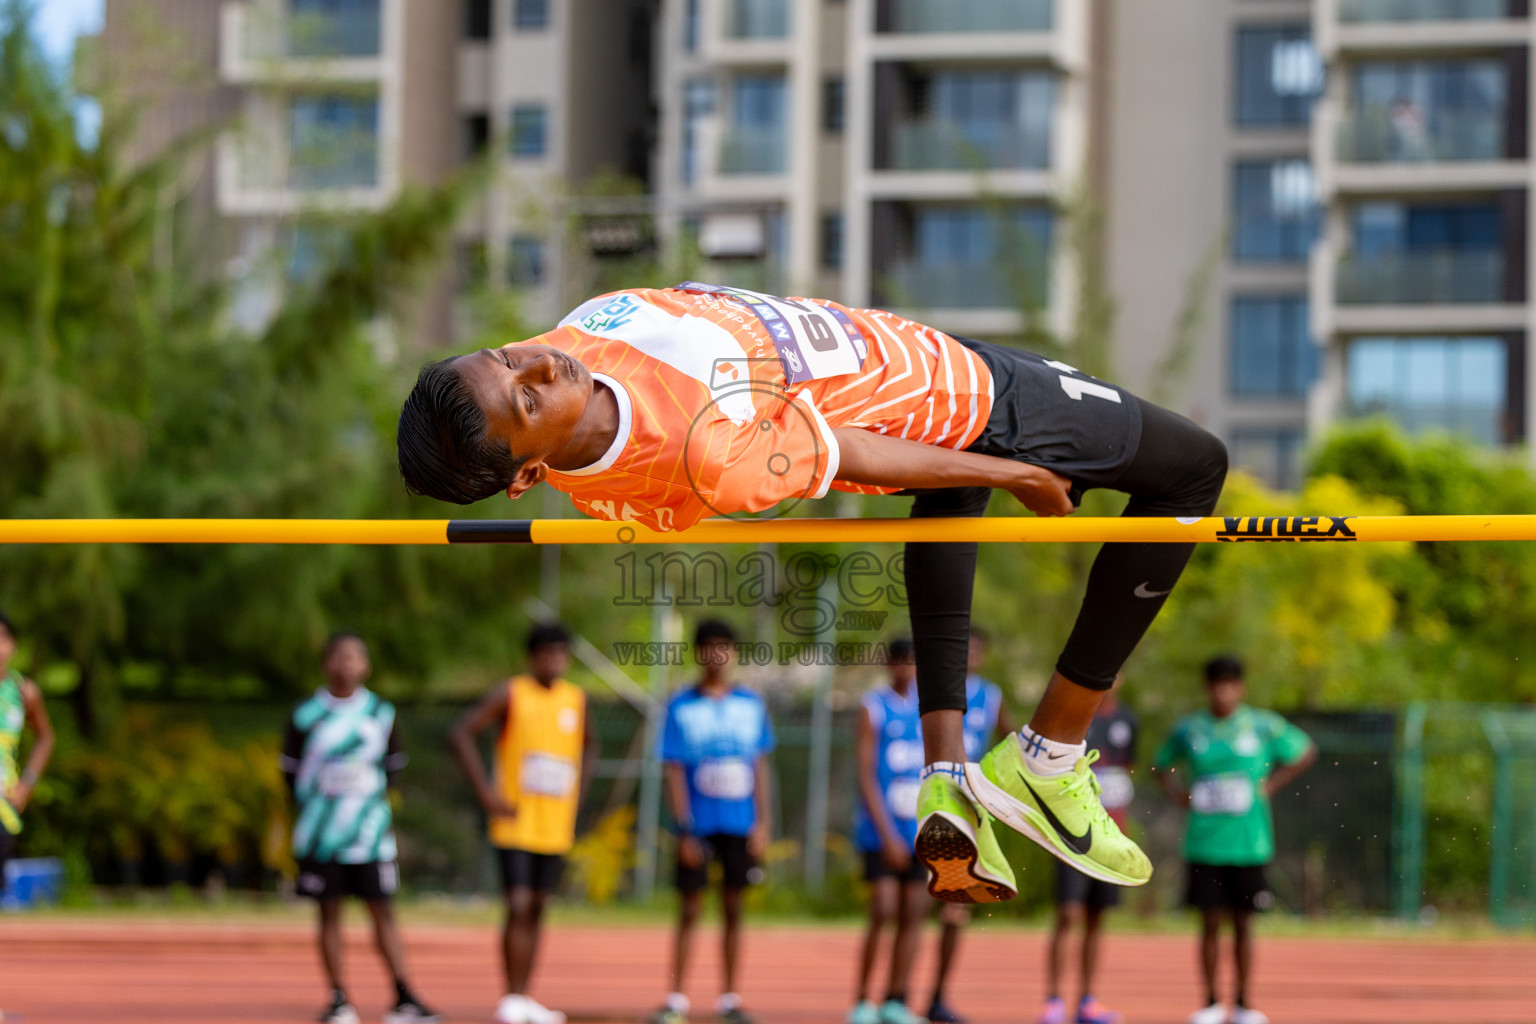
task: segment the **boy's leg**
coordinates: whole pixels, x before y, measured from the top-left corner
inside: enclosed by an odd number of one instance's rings
[[[1062,979],[1072,934],[1084,916],[1084,904],[1077,901],[1058,903],[1053,920],[1053,928],[1048,947],[1047,968],[1047,999],[1061,999]]]
[[[386,898],[365,900],[373,921],[376,946],[396,987],[402,989],[407,988],[404,952],[391,902]]]
[[[1203,983],[1205,987],[1205,1006],[1213,1006],[1219,1003],[1217,984],[1219,963],[1220,930],[1223,912],[1219,907],[1204,907],[1201,912],[1200,958]]]
[[[509,994],[525,996],[531,974],[538,943],[545,898],[544,894],[529,886],[520,886],[506,891],[507,913],[507,924],[504,936],[504,961]]]
[[[900,902],[892,944],[890,973],[888,978],[886,1002],[906,1003],[909,978],[921,933],[924,916],[929,900],[921,882],[902,881],[899,892]]]
[[[725,884],[721,890],[722,916],[723,920],[722,941],[723,993],[733,994],[737,992],[736,982],[740,949],[744,888]]]
[[[1252,923],[1254,913],[1251,909],[1234,907],[1232,911],[1234,940],[1235,993],[1234,1004],[1240,1007],[1249,1007],[1249,984],[1253,962],[1253,946]]]
[[[880,935],[885,926],[900,911],[898,906],[900,883],[893,875],[886,875],[869,880],[870,896],[867,926],[862,947],[855,998],[856,1004],[869,998],[870,982],[878,952]]]
[[[1083,937],[1080,955],[1080,996],[1085,998],[1094,994],[1094,981],[1096,973],[1104,913],[1105,908],[1097,902],[1091,902],[1084,906],[1084,918]]]
[[[337,897],[327,897],[317,900],[318,914],[318,941],[323,967],[329,984],[333,992],[344,992],[343,973],[343,940],[341,926],[341,899]]]
[[[930,1008],[944,1006],[948,980],[957,953],[960,936],[970,919],[970,910],[964,905],[945,903],[940,906],[939,916],[941,928],[935,979]],[[931,1021],[934,1015],[931,1011],[928,1015]]]
[[[1118,544],[1104,544],[1092,566],[1078,619],[1030,725],[998,745],[968,777],[979,801],[996,817],[1090,877],[1121,885],[1141,885],[1151,877],[1151,863],[1104,812],[1090,779],[1083,738],[1103,695],[1165,602],[1194,549],[1192,544]],[[1188,420],[1121,391],[1124,401],[1137,403],[1141,423],[1139,444],[1129,463],[1111,480],[1093,483],[1131,494],[1123,516],[1199,517],[1213,512],[1227,470],[1226,450],[1219,440]]]

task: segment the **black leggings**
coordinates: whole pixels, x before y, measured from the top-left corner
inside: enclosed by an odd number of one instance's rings
[[[1107,690],[1161,608],[1194,550],[1192,544],[1148,543],[1108,543],[1102,547],[1090,571],[1081,610],[1055,669],[1068,680],[1091,689]],[[915,650],[920,711],[965,709],[971,602],[977,555],[977,543],[907,543],[905,551],[905,570]],[[1221,441],[1188,419],[1144,401],[1139,401],[1142,428],[1136,454],[1111,486],[1132,496],[1121,515],[1147,517],[1198,517],[1213,513],[1227,470],[1227,452]],[[991,495],[990,487],[966,487],[923,492],[916,496],[910,512],[913,518],[983,515]]]

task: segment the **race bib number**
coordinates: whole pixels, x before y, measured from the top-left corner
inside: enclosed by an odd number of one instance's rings
[[[319,791],[325,796],[333,798],[367,796],[373,795],[379,787],[378,770],[376,766],[359,761],[339,760],[325,763],[318,773],[317,783]]]
[[[728,296],[737,300],[758,317],[774,342],[788,383],[793,384],[860,372],[867,353],[867,346],[861,333],[849,317],[840,310],[807,301],[797,301],[748,290],[685,281],[677,289]]]
[[[527,753],[522,761],[519,784],[523,792],[533,795],[552,797],[564,797],[571,793],[576,783],[577,769],[572,761],[545,753]]]
[[[921,782],[915,779],[896,779],[889,785],[886,795],[888,809],[893,816],[900,819],[912,820],[917,817],[918,798]]]
[[[1197,813],[1213,815],[1244,815],[1251,809],[1254,803],[1255,787],[1252,778],[1244,774],[1235,773],[1212,776],[1198,780],[1191,791],[1191,807]]]
[[[1128,772],[1120,767],[1095,768],[1095,773],[1101,789],[1101,803],[1108,810],[1119,810],[1128,807],[1134,798],[1134,785]]]
[[[695,786],[701,794],[712,799],[735,801],[747,799],[753,794],[755,779],[753,766],[746,760],[739,758],[720,758],[706,761],[700,764],[695,775]]]

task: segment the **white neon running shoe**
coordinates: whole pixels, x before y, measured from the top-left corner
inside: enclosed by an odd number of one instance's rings
[[[1269,1017],[1260,1011],[1249,1007],[1237,1006],[1233,1008],[1230,1020],[1231,1024],[1269,1024]]]
[[[1188,1024],[1228,1024],[1228,1009],[1225,1005],[1218,1002],[1205,1007],[1192,1013],[1188,1019]]]

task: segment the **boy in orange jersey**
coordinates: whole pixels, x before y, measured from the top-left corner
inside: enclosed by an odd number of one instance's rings
[[[528,673],[499,684],[457,722],[450,734],[451,745],[489,819],[489,837],[498,854],[507,911],[503,935],[503,954],[507,991],[494,1014],[498,1024],[564,1024],[564,1014],[544,1007],[526,994],[537,950],[546,898],[558,887],[566,854],[573,844],[576,815],[597,749],[583,691],[563,678],[570,665],[570,635],[560,624],[537,625],[527,637]],[[492,726],[499,727],[493,778],[488,778],[476,746],[476,736]]]
[[[891,313],[688,282],[673,289],[628,289],[587,301],[545,336],[425,366],[401,413],[396,447],[408,487],[441,500],[469,503],[502,491],[515,498],[543,480],[566,492],[587,514],[667,530],[687,528],[707,516],[754,512],[840,490],[914,494],[913,516],[981,516],[995,487],[1007,490],[1038,515],[1069,515],[1084,488],[1111,488],[1131,495],[1124,515],[1198,517],[1212,512],[1226,473],[1226,449],[1194,423],[1063,364],[1008,347],[949,336]],[[931,871],[930,892],[953,902],[988,902],[1012,897],[1017,885],[991,829],[998,819],[1089,876],[1131,886],[1149,880],[1151,863],[1107,815],[1098,799],[1084,738],[1103,694],[1171,591],[1194,547],[1187,544],[1106,544],[1090,570],[1081,613],[1031,721],[975,763],[967,761],[963,733],[975,543],[908,544],[905,571],[916,655],[925,757],[915,852]]]

